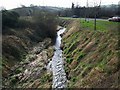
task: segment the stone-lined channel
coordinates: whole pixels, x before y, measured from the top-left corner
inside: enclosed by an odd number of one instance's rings
[[[53,75],[53,81],[52,88],[66,88],[67,86],[67,81],[66,74],[64,68],[64,63],[62,54],[62,50],[60,49],[61,41],[62,37],[60,36],[63,32],[64,34],[64,31],[67,29],[65,28],[60,28],[58,32],[57,31],[57,36],[56,40],[55,49],[54,55],[52,59],[52,61],[50,61],[48,65],[48,69],[52,71]]]

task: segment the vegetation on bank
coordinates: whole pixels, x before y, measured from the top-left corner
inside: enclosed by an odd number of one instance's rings
[[[39,11],[34,13],[34,15],[30,16],[21,17],[19,14],[11,10],[2,10],[2,23],[3,21],[2,34],[3,34],[2,37],[2,60],[3,72],[3,76],[7,75],[8,72],[6,71],[9,71],[13,65],[14,65],[19,61],[24,60],[25,57],[28,52],[31,48],[32,47],[37,44],[37,43],[42,41],[46,38],[51,38],[53,42],[51,43],[54,43],[55,42],[57,25],[58,25],[57,16],[54,15],[50,13],[46,12],[39,12]]]
[[[66,58],[65,70],[66,70],[68,81],[68,88],[102,88],[100,87],[107,88],[116,88],[120,87],[119,82],[118,84],[119,72],[119,66],[118,57],[120,50],[119,52],[118,39],[118,27],[119,23],[104,21],[97,21],[97,29],[95,32],[93,29],[93,21],[85,22],[83,20],[77,19],[72,19],[74,22],[70,24],[67,28],[68,28],[65,34],[64,36],[63,34],[63,43],[64,47],[63,50],[64,55]],[[66,18],[67,20],[69,19],[67,18]]]
[[[51,45],[50,47],[51,39],[49,38],[46,39],[42,42],[39,43],[35,46],[33,48],[26,56],[26,58],[22,61],[21,61],[10,69],[13,71],[8,74],[7,78],[3,78],[2,83],[2,87],[5,88],[51,88],[52,84],[52,73],[48,73],[45,67],[47,65],[48,65],[49,60],[51,59],[54,53],[53,47]]]
[[[34,16],[28,16],[28,19],[26,15],[26,18],[24,18],[20,16],[19,15],[19,14],[13,11],[11,11],[3,10],[2,13],[3,18],[2,19],[3,25],[2,30],[3,28],[3,34],[9,34],[7,33],[12,31],[9,29],[13,28],[11,29],[18,29],[16,30],[21,29],[21,30],[27,28],[28,28],[36,30],[39,29],[38,33],[39,33],[41,37],[46,38],[44,37],[49,37],[53,39],[54,38],[56,37],[56,32],[57,24],[58,20],[57,22],[57,17],[54,15],[50,13],[46,12],[41,12],[37,11],[32,15]]]

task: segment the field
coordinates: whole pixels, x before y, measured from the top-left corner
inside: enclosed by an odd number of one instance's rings
[[[106,31],[105,32],[109,30],[118,30],[120,25],[120,23],[116,22],[112,22],[105,20],[97,20],[96,23],[96,30],[99,31],[104,31],[102,32]],[[87,30],[85,29],[90,30],[94,30],[94,20],[92,19],[88,20],[90,21],[85,21],[85,19],[81,18],[72,18],[60,17],[61,19],[68,20],[79,20],[80,22],[81,29]]]

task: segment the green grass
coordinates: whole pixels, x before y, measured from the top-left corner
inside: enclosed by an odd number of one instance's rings
[[[101,20],[97,20],[96,23],[96,30],[98,31],[107,32],[109,30],[117,30],[119,25],[120,25],[120,23],[118,22],[111,22],[106,20],[106,21]],[[84,22],[86,21],[82,18],[78,18],[64,17],[59,17],[62,19],[69,20],[67,19],[76,20],[80,20],[80,23],[81,29],[90,30],[94,30],[94,20],[89,20],[89,22]]]
[[[107,32],[109,30],[117,30],[118,29],[118,25],[120,25],[120,23],[116,22],[111,22],[107,21],[97,20],[96,23],[96,30],[98,31]],[[81,26],[83,29],[94,30],[94,20],[90,20],[89,22],[86,22],[82,19],[80,19],[80,22]]]
[[[79,54],[77,58],[77,61],[80,61],[86,54],[82,52],[79,52]]]

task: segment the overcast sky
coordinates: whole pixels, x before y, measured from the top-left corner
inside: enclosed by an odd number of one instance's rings
[[[86,2],[87,0],[0,0],[0,7],[5,7],[6,9],[10,9],[18,7],[22,6],[20,5],[30,6],[30,4],[38,5],[43,6],[50,6],[65,7],[71,7],[71,3],[74,2],[72,3],[79,4],[81,6],[86,6]],[[118,4],[118,3],[120,0],[101,0],[101,3],[102,5],[113,4]],[[89,4],[90,6],[94,4],[93,3],[94,1],[98,1],[99,3],[100,0],[88,0]]]

